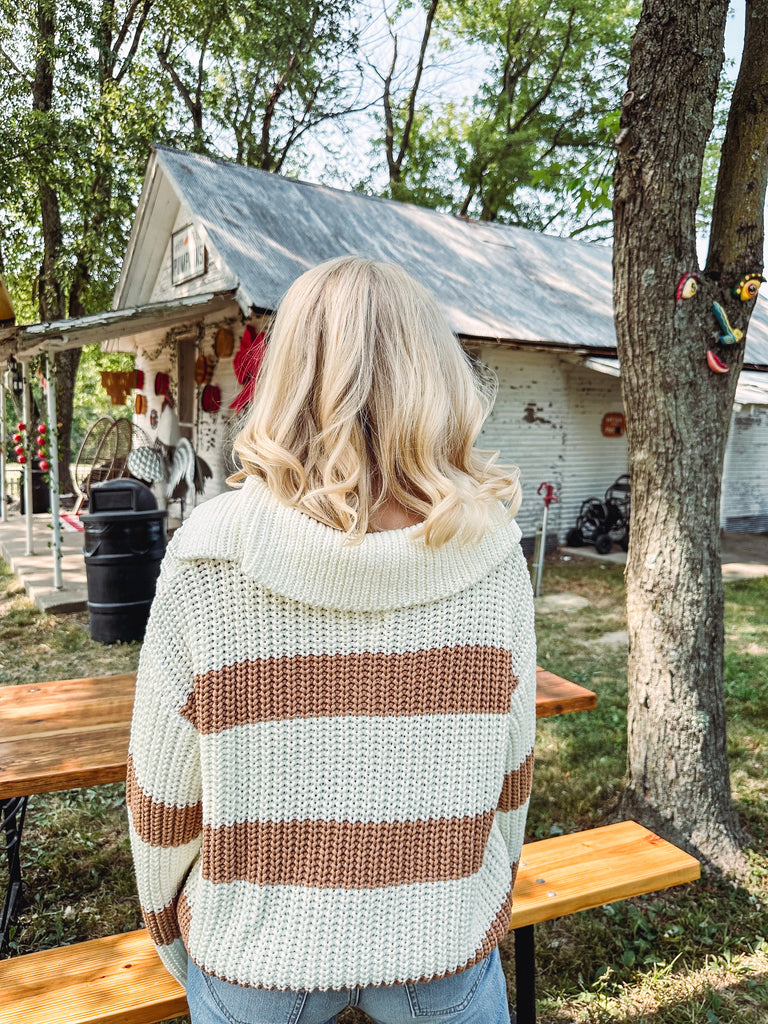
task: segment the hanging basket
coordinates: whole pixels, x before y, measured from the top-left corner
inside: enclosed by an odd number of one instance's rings
[[[203,389],[202,393],[201,402],[203,410],[208,413],[215,413],[221,408],[221,396],[219,387],[210,385],[206,385]]]
[[[234,348],[234,338],[231,329],[224,327],[220,327],[216,333],[214,341],[214,351],[217,358],[227,358],[231,356]]]
[[[207,385],[212,378],[213,372],[213,364],[205,355],[201,354],[196,361],[194,374],[195,382],[199,385]]]

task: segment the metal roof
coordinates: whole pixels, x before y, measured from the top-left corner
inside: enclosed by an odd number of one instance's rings
[[[239,291],[255,309],[273,310],[293,280],[310,267],[335,256],[353,252],[399,264],[434,292],[454,330],[465,337],[593,349],[616,349],[612,299],[612,249],[608,245],[585,242],[503,225],[471,221],[408,204],[343,191],[156,145],[156,161],[182,197],[239,284]],[[746,364],[768,366],[768,300],[760,296],[748,332]]]
[[[234,290],[192,296],[135,307],[118,309],[81,317],[15,327],[0,339],[0,361],[11,354],[28,357],[46,349],[58,351],[141,333],[159,328],[165,328],[196,321],[203,317],[230,307],[234,304]]]

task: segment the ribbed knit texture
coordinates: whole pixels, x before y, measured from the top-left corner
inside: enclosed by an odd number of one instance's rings
[[[281,989],[341,988],[439,977],[466,968],[492,951],[506,932],[530,792],[535,728],[535,647],[531,590],[518,527],[501,516],[480,543],[429,548],[408,529],[368,534],[359,545],[275,499],[262,482],[252,479],[241,489],[200,505],[168,546],[142,650],[129,754],[128,799],[132,847],[143,916],[167,968],[184,984],[187,949],[202,970],[235,983]]]

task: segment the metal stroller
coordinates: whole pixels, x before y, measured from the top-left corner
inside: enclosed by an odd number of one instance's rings
[[[630,482],[628,474],[622,475],[606,490],[604,500],[594,497],[588,498],[582,503],[575,526],[569,530],[566,536],[566,544],[573,547],[591,544],[599,554],[606,554],[611,551],[614,542],[618,543],[625,552],[628,548],[629,536],[630,502]]]

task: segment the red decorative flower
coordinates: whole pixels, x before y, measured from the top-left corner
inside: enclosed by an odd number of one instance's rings
[[[244,330],[240,346],[233,360],[233,366],[237,380],[244,387],[229,406],[236,411],[242,411],[251,401],[254,393],[256,378],[264,355],[266,339],[264,332],[255,333],[255,329],[251,325],[247,325]]]

